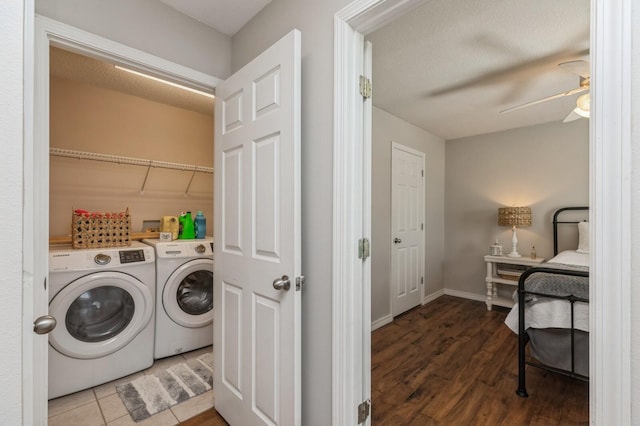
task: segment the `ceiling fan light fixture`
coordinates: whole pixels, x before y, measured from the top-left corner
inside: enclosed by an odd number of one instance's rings
[[[576,103],[577,105],[574,112],[583,117],[588,118],[590,117],[590,94],[589,93],[582,95],[578,98]]]

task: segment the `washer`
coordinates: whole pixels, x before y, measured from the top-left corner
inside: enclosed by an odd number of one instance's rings
[[[57,321],[57,326],[49,335],[49,399],[75,392],[117,379],[151,366],[154,361],[153,355],[155,292],[155,256],[152,248],[139,242],[132,242],[132,246],[117,248],[85,249],[74,249],[69,246],[51,246],[49,250],[49,312]]]
[[[156,239],[142,240],[155,248],[156,264],[156,311],[155,346],[154,355],[156,359],[162,358],[204,347],[213,344],[213,239],[209,237],[204,239],[164,241]]]

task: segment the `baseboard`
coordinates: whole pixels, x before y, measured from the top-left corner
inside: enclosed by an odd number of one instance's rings
[[[446,294],[444,290],[442,289],[428,295],[426,295],[422,301],[422,305],[429,303]]]
[[[482,302],[485,302],[486,300],[485,296],[479,295],[474,293],[464,292],[448,289],[441,289],[424,297],[422,301],[422,306],[429,303],[444,295],[448,295]],[[371,332],[386,325],[393,322],[393,316],[389,314],[371,322]]]
[[[385,316],[376,320],[371,323],[371,331],[373,331],[386,325],[392,322],[393,322],[393,318],[391,314],[389,314]]]
[[[486,300],[486,296],[482,295],[479,295],[475,293],[463,292],[455,290],[448,289],[444,289],[444,294],[467,299],[483,302],[487,301]]]

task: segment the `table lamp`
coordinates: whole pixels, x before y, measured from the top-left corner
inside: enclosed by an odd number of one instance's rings
[[[503,208],[499,208],[499,217],[498,224],[501,226],[512,226],[512,251],[506,256],[511,257],[522,257],[517,251],[517,244],[516,227],[531,226],[531,220],[532,220],[530,207],[505,207]]]

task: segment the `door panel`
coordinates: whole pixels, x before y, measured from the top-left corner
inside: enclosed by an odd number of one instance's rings
[[[395,143],[392,146],[392,251],[392,266],[391,277],[392,299],[392,315],[395,316],[419,304],[422,296],[422,280],[424,268],[424,233],[423,229],[424,219],[424,180],[423,176],[424,162],[424,154]]]
[[[222,199],[225,200],[222,219],[223,224],[222,229],[222,241],[223,249],[226,253],[242,255],[242,176],[243,152],[241,146],[223,151],[222,155],[223,159],[222,164],[223,172]]]
[[[279,261],[279,224],[281,219],[279,209],[280,202],[278,190],[278,183],[279,134],[268,136],[253,143],[253,156],[254,160],[252,173],[254,180],[253,204],[254,208],[252,221],[254,240],[252,245],[254,249],[253,256],[272,261]]]
[[[300,424],[300,291],[296,290],[295,277],[300,276],[300,32],[293,31],[216,88],[216,149],[215,233],[223,241],[215,246],[214,297],[214,354],[220,361],[220,368],[214,371],[216,410],[231,424],[254,425]],[[289,290],[274,289],[274,280],[286,280],[284,276],[291,277]]]
[[[242,386],[241,367],[242,361],[241,357],[242,351],[242,307],[241,303],[242,295],[242,289],[238,287],[223,282],[223,299],[221,305],[223,309],[222,316],[223,319],[222,336],[221,340],[225,342],[222,353],[221,362],[222,367],[221,376],[222,381],[226,387],[234,393],[237,398],[242,399]],[[214,325],[214,334],[219,329]]]

